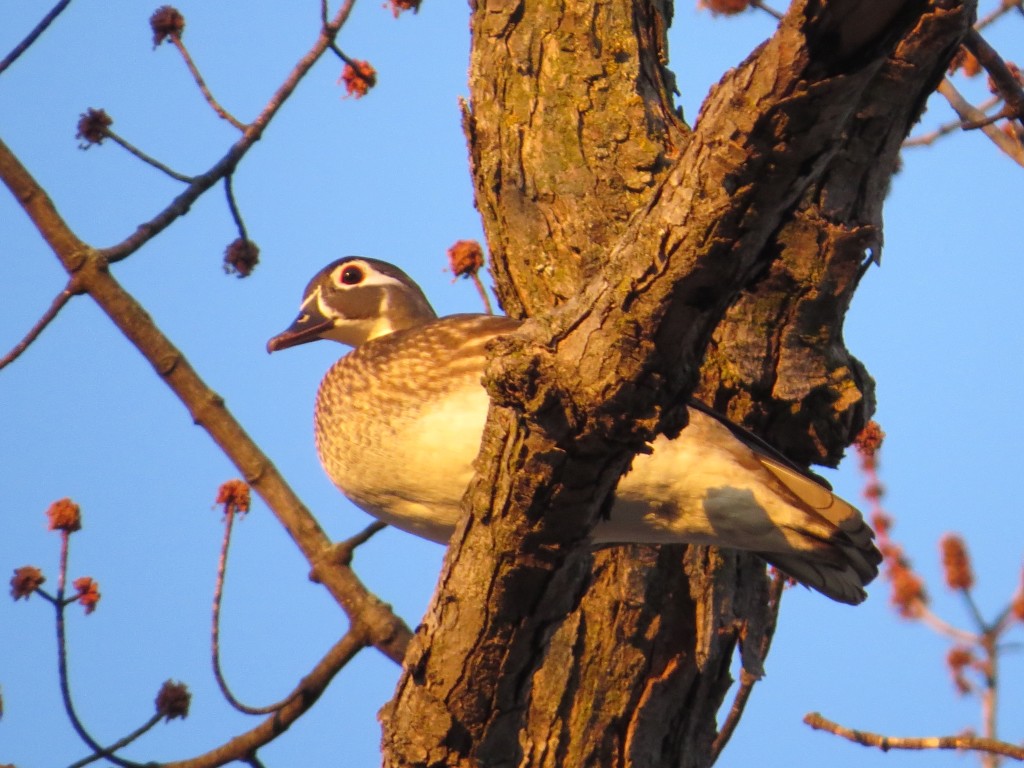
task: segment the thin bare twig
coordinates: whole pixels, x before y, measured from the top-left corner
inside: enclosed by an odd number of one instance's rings
[[[470,275],[470,278],[474,283],[484,305],[486,314],[490,315],[494,314],[492,305],[485,287],[478,273],[475,272]]]
[[[974,28],[979,31],[985,28],[1013,9],[1022,10],[1022,0],[1010,0],[1009,2],[1002,0],[995,9],[985,16],[977,21]]]
[[[70,0],[60,0],[40,21],[29,33],[0,63],[0,74],[8,68],[29,48],[48,27],[70,4]]]
[[[744,667],[740,674],[740,683],[727,716],[714,740],[711,749],[711,764],[715,763],[729,741],[739,723],[755,684],[761,679],[759,675],[750,674]],[[758,651],[758,659],[766,658],[770,647],[778,617],[782,594],[786,583],[786,578],[781,572],[775,571],[769,591],[769,610],[771,618],[771,624],[761,638],[761,645]]]
[[[95,740],[84,726],[77,713],[71,695],[68,671],[67,642],[65,620],[65,609],[69,601],[65,601],[65,595],[70,535],[68,531],[60,530],[61,546],[59,563],[58,584],[55,600],[59,685],[65,710],[71,724],[80,739],[96,754],[103,753],[104,757],[122,768],[143,768],[142,764],[128,761],[106,751],[104,747]]]
[[[982,646],[986,654],[985,673],[985,686],[981,695],[983,735],[987,738],[995,740],[997,736],[997,716],[999,700],[998,675],[999,656],[996,647],[996,638],[990,631],[986,631],[982,641]],[[999,758],[996,754],[987,753],[982,755],[982,761],[984,768],[996,768],[999,764]]]
[[[73,280],[53,299],[50,306],[22,339],[5,355],[0,360],[0,371],[16,359],[39,337],[42,332],[57,315],[75,293],[72,288]]]
[[[126,150],[131,154],[141,160],[145,163],[159,170],[174,179],[186,183],[192,183],[195,178],[178,172],[147,154],[113,131],[108,128],[104,128],[103,133],[105,137],[110,139]]]
[[[925,603],[918,602],[918,612],[911,617],[919,620],[937,633],[964,644],[975,645],[981,641],[981,635],[973,633],[955,626],[946,621],[933,612]]]
[[[847,728],[825,718],[818,713],[810,713],[804,717],[804,723],[816,730],[824,730],[862,745],[876,747],[886,751],[893,749],[915,750],[938,749],[973,751],[1008,757],[1018,760],[1024,760],[1024,747],[993,739],[967,736],[927,737],[892,737],[870,732]]]
[[[268,743],[293,723],[316,702],[333,678],[357,652],[366,646],[365,640],[358,631],[350,630],[334,645],[314,668],[296,687],[296,695],[291,696],[287,705],[279,711],[272,714],[251,730],[234,737],[227,742],[201,755],[181,761],[162,763],[160,768],[213,768],[224,765],[234,760],[244,761],[253,756],[258,748]]]
[[[973,123],[975,124],[966,123],[958,118],[942,124],[935,130],[909,138],[903,142],[903,147],[913,147],[930,145],[944,136],[971,128],[982,128],[983,124]],[[975,107],[981,112],[987,114],[990,109],[1002,101],[998,96],[994,96]],[[1001,114],[986,118],[985,125],[990,121],[995,121],[1005,116]]]
[[[69,765],[68,768],[81,768],[94,762],[101,759],[110,759],[113,753],[135,741],[154,727],[161,719],[164,715],[161,713],[157,712],[145,723],[137,729],[104,749]]]
[[[380,521],[375,521],[366,527],[363,531],[345,540],[334,545],[331,555],[331,560],[340,565],[347,566],[351,564],[355,549],[368,541],[377,533],[386,528],[387,524]],[[315,570],[311,577],[315,581],[320,581]]]
[[[926,146],[930,146],[940,139],[946,136],[963,130],[963,123],[958,119],[944,123],[934,130],[908,138],[901,144],[905,148],[909,148]]]
[[[775,18],[776,20],[780,20],[784,17],[782,13],[769,6],[761,0],[751,0],[750,5],[755,8],[763,11]]]
[[[947,78],[942,81],[937,89],[947,100],[954,110],[964,122],[974,122],[979,124],[982,130],[996,146],[1021,166],[1024,166],[1024,145],[1015,140],[993,125],[985,125],[986,115],[965,99]]]
[[[226,196],[230,212],[239,232],[240,238],[245,242],[250,242],[233,191],[233,173],[228,173],[224,179]]]
[[[961,592],[962,596],[970,614],[976,626],[979,635],[983,637],[989,634],[993,631],[993,627],[988,624],[981,612],[976,602],[970,589],[964,588],[957,591]]]
[[[341,49],[335,42],[332,42],[329,49],[340,59],[346,64],[353,68],[358,76],[363,77],[358,65],[358,62],[347,55]]]
[[[996,123],[1002,120],[1011,120],[1015,118],[1015,112],[1008,106],[1004,106],[1000,111],[977,121],[966,121],[961,124],[962,129],[965,131],[977,130]]]
[[[33,592],[34,595],[38,595],[48,602],[53,605],[57,605],[57,598],[49,593],[41,587],[37,587]]]
[[[124,335],[134,345],[186,407],[195,423],[205,430],[265,501],[318,574],[320,580],[358,628],[357,641],[372,644],[391,659],[401,664],[412,633],[390,608],[369,592],[352,570],[330,561],[331,542],[313,516],[273,465],[224,405],[223,399],[206,385],[186,359],[154,323],[152,319],[106,268],[103,253],[84,244],[63,220],[45,191],[0,139],[0,176],[68,272],[77,276],[79,287],[90,295]],[[238,158],[231,153],[222,163]]]
[[[168,40],[176,47],[183,57],[188,68],[205,99],[218,116],[230,123],[235,128],[244,133],[248,127],[223,108],[210,91],[180,36],[176,34],[168,36]]]
[[[980,21],[978,27],[969,31],[962,46],[973,55],[990,76],[999,96],[979,106],[974,106],[962,96],[947,77],[937,89],[947,100],[959,117],[958,121],[942,125],[934,131],[908,140],[903,144],[908,147],[929,145],[940,138],[956,131],[981,129],[1003,152],[1020,165],[1024,165],[1024,145],[993,125],[1003,119],[1014,119],[1024,122],[1024,89],[1001,57],[976,30],[983,25]],[[1002,99],[1005,107],[994,114],[987,114],[988,110]],[[1019,2],[1005,8],[1021,7]]]
[[[1024,90],[1014,74],[999,54],[976,30],[972,29],[968,33],[964,41],[964,45],[975,57],[984,69],[988,72],[997,91],[1018,120],[1024,119]]]
[[[199,196],[233,169],[325,49],[351,11],[353,2],[349,0],[321,33],[312,50],[301,59],[258,118],[213,168],[198,178],[163,211],[115,248],[103,253],[83,243],[61,218],[47,195],[6,146],[0,141],[0,175],[68,272],[76,276],[83,291],[88,293],[158,372],[186,406],[197,424],[202,426],[264,498],[310,562],[320,564],[331,543],[306,508],[223,405],[223,401],[202,382],[187,361],[154,324],[134,298],[123,289],[106,268],[108,254],[114,261],[125,258],[184,213]],[[363,586],[351,570],[334,565],[321,571],[321,580],[351,618],[353,627],[297,686],[298,695],[255,728],[200,757],[177,763],[192,768],[217,765],[252,755],[257,748],[275,738],[313,704],[339,669],[360,650],[371,643],[392,659],[400,662],[411,635],[407,626]],[[105,749],[89,737],[73,714],[73,721],[95,752]],[[66,658],[60,664],[68,703]],[[135,766],[118,758],[109,758],[121,766]],[[63,641],[63,622],[58,630]]]
[[[1009,626],[1017,620],[1013,610],[1012,600],[1002,609],[996,618],[993,623],[993,633],[998,636],[1002,634],[1007,630]],[[1008,648],[1011,644],[1001,644],[1001,648]]]
[[[379,532],[386,528],[387,524],[379,520],[371,523],[360,532],[342,542],[340,546],[344,547],[350,552],[354,552],[355,548],[359,547],[367,542]]]
[[[139,159],[176,180],[189,184],[194,182],[195,178],[175,171],[168,166],[162,163],[139,149],[106,126],[103,130],[105,136],[109,138],[120,146]]]
[[[249,706],[237,699],[229,688],[220,663],[220,616],[229,548],[236,510],[232,505],[225,505],[225,528],[218,565],[212,613],[211,646],[213,671],[215,679],[224,697],[232,707],[241,712],[252,715],[261,715],[273,713],[281,709],[295,697],[300,694],[302,690],[295,690],[283,699],[273,704],[260,707]]]
[[[181,768],[198,768],[219,766],[235,760],[260,765],[255,750],[271,741],[313,705],[334,677],[357,653],[368,645],[364,627],[358,630],[351,630],[332,646],[324,656],[283,701],[270,712],[249,711],[250,714],[271,714],[269,718],[252,730],[201,756],[172,764]],[[165,714],[158,713],[140,728],[109,747],[103,748],[93,742],[89,745],[96,753],[74,764],[71,768],[79,768],[103,757],[127,768],[143,768],[138,764],[116,757],[111,753],[133,741],[155,725]],[[62,532],[63,540],[61,563],[61,576],[66,575],[67,551],[67,534]],[[63,594],[65,578],[58,578],[58,597]],[[226,505],[225,512],[229,521],[233,518],[234,508]],[[226,546],[219,569],[222,573],[226,556]],[[360,536],[366,539],[373,533],[365,530]],[[66,666],[62,666],[62,682],[66,680]],[[69,710],[75,723],[80,727],[73,710]],[[223,577],[219,574],[218,585],[223,584]],[[82,728],[80,735],[87,737]],[[66,602],[62,600],[61,610]]]
[[[119,243],[101,250],[98,254],[110,264],[126,258],[188,211],[192,204],[223,177],[234,170],[238,163],[261,136],[266,127],[306,74],[324,53],[348,18],[354,5],[354,0],[347,0],[332,20],[325,25],[310,51],[302,57],[285,80],[278,88],[260,114],[246,129],[243,135],[227,152],[224,156],[205,173],[195,176],[189,186],[158,214],[138,227],[134,233]]]

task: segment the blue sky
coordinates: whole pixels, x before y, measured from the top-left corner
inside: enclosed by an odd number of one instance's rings
[[[317,382],[342,349],[323,343],[268,357],[263,345],[292,319],[305,283],[320,266],[341,255],[360,254],[393,260],[419,280],[441,313],[479,310],[474,290],[443,273],[445,248],[458,239],[483,237],[473,202],[456,99],[467,92],[468,11],[464,4],[428,0],[419,15],[394,20],[379,2],[360,4],[339,40],[348,54],[374,63],[380,82],[365,100],[342,99],[340,62],[328,56],[311,73],[236,174],[235,193],[263,263],[247,281],[221,273],[222,250],[236,235],[221,191],[213,190],[182,220],[114,270],[286,475],[332,536],[343,539],[369,521],[336,492],[319,467],[312,444],[311,408]],[[69,495],[83,506],[84,530],[73,538],[71,574],[96,577],[104,597],[95,615],[70,611],[71,681],[82,717],[101,741],[113,741],[146,719],[162,680],[183,680],[194,693],[190,718],[158,728],[127,755],[136,759],[177,760],[206,750],[252,724],[222,704],[209,672],[208,620],[221,526],[213,503],[219,483],[238,475],[139,355],[87,298],[75,299],[24,357],[0,373],[0,571],[37,564],[55,581],[58,543],[42,516],[51,501]],[[929,149],[908,151],[887,203],[884,263],[867,274],[848,317],[845,338],[878,381],[879,419],[888,434],[881,465],[896,532],[930,585],[937,612],[957,622],[967,617],[957,598],[942,587],[936,540],[947,530],[963,532],[974,556],[978,603],[991,615],[1001,608],[1020,579],[1024,529],[1014,479],[1024,472],[1019,450],[1024,264],[1019,232],[1021,171],[979,135],[956,135]],[[0,135],[49,191],[59,209],[84,240],[101,247],[119,241],[165,205],[180,187],[109,143],[81,152],[74,137],[78,115],[90,107],[107,109],[118,133],[184,173],[204,171],[237,135],[207,108],[173,48],[152,49],[148,8],[127,0],[73,4],[30,52],[0,78]],[[963,765],[957,754],[882,754],[809,731],[799,719],[813,709],[853,727],[904,735],[950,734],[978,725],[978,702],[955,696],[943,664],[947,642],[891,613],[886,584],[876,582],[865,605],[852,610],[800,589],[788,592],[767,673],[720,765],[944,766]],[[322,590],[306,580],[307,564],[259,502],[237,529],[223,615],[225,671],[241,697],[259,705],[286,693],[344,630],[344,618]],[[242,120],[251,118],[317,35],[319,4],[180,3],[187,22],[185,39],[215,94]],[[65,765],[85,754],[59,707],[52,612],[38,597],[26,603],[0,599],[1,761],[34,768]],[[374,714],[392,693],[397,667],[371,650],[349,665],[310,714],[261,754],[268,765],[376,765],[379,733]],[[12,347],[64,284],[63,270],[6,192],[0,194],[0,348]],[[692,120],[708,87],[772,31],[766,15],[718,20],[685,4],[677,8],[670,49],[686,116]],[[412,626],[424,612],[441,562],[442,548],[389,529],[357,552],[357,571]],[[1024,661],[1007,653],[1001,671],[1003,736],[1019,741]],[[29,4],[8,4],[0,13],[0,51],[7,51],[37,20]],[[1009,58],[1019,57],[1020,18],[1010,18],[988,37]],[[852,459],[830,476],[842,495],[858,501],[861,482]],[[934,99],[925,124],[949,120],[949,108]]]

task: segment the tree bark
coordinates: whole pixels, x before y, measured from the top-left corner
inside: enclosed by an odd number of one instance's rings
[[[762,566],[752,557],[706,549],[619,547],[590,555],[585,538],[633,455],[655,434],[681,429],[691,390],[802,460],[834,463],[873,408],[871,380],[842,344],[841,320],[869,256],[881,248],[881,205],[900,145],[973,18],[973,4],[954,2],[796,2],[774,36],[712,90],[691,132],[673,112],[664,36],[672,7],[660,1],[479,2],[473,7],[472,102],[466,121],[477,193],[503,304],[509,313],[530,318],[520,333],[497,344],[487,380],[493,404],[467,506],[472,510],[454,535],[435,598],[411,647],[395,697],[382,713],[387,765],[707,766],[733,651],[742,638],[746,670],[757,675],[761,660],[753,650],[770,627]]]

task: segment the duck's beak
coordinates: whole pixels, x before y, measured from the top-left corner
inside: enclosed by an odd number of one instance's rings
[[[325,317],[314,309],[301,312],[292,324],[284,331],[270,339],[267,343],[267,351],[270,353],[320,339],[324,333],[333,328],[333,320]]]

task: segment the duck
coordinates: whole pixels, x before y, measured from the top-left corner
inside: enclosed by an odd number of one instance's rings
[[[437,315],[421,288],[402,269],[382,260],[348,255],[325,266],[307,283],[296,319],[266,344],[269,353],[320,340],[335,341],[352,349],[331,366],[320,383],[314,407],[314,437],[319,460],[332,482],[355,505],[386,524],[442,544],[449,540],[462,514],[461,499],[471,479],[490,402],[482,384],[489,342],[516,331],[523,322],[506,316],[483,314]],[[592,546],[688,544],[709,545],[752,552],[793,579],[840,603],[855,605],[866,599],[865,587],[877,574],[882,557],[874,542],[874,533],[854,506],[833,493],[827,482],[696,399],[688,401],[688,424],[674,440],[659,436],[651,442],[649,452],[638,454],[616,488],[613,504],[591,532]]]

